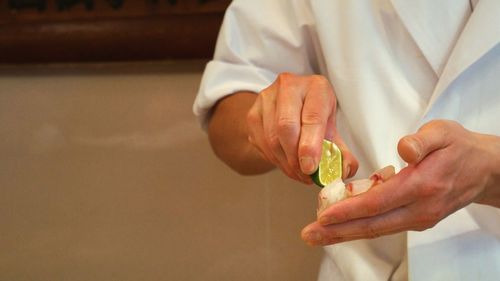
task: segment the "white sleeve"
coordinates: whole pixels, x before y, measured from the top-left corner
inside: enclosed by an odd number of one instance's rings
[[[206,66],[193,108],[203,127],[205,127],[212,107],[219,99],[239,91],[249,91],[258,93],[273,82],[278,74],[282,72],[290,72],[298,74],[311,74],[317,72],[314,43],[312,32],[314,26],[307,1],[301,0],[234,0],[227,10],[218,38],[214,58]]]

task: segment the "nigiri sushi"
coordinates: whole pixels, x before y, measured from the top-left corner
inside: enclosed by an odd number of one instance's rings
[[[317,213],[319,214],[333,204],[337,202],[362,193],[367,191],[371,188],[387,180],[395,174],[395,168],[391,165],[390,165],[376,171],[366,179],[361,179],[352,181],[346,184],[340,178],[335,180],[324,187],[320,192],[318,196],[318,208]]]

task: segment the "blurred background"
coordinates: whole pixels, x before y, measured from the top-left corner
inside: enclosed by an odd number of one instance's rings
[[[89,1],[64,0],[44,1],[27,0],[23,1],[0,1],[0,280],[315,280],[322,249],[308,247],[299,238],[300,229],[315,218],[317,189],[293,182],[277,172],[255,177],[243,177],[231,171],[214,157],[206,138],[191,110],[204,66],[212,54],[218,28],[229,0],[159,0]]]

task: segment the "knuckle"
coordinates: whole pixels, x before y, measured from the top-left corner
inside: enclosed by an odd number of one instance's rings
[[[427,185],[422,185],[417,188],[417,196],[420,198],[427,198],[435,196],[438,192],[438,187],[434,184],[425,184]]]
[[[382,213],[382,212],[384,208],[384,203],[383,199],[379,197],[375,197],[374,199],[367,202],[365,206],[367,214],[372,216],[375,215]]]
[[[267,100],[270,95],[272,95],[272,91],[269,86],[268,88],[264,89],[258,94],[257,99],[261,101],[259,102],[263,102]]]
[[[253,135],[248,135],[247,139],[249,143],[255,146],[256,144],[256,143],[253,137],[251,136]]]
[[[270,86],[269,87],[264,89],[258,94],[256,102],[256,104],[258,99],[258,103],[262,105],[268,103],[273,103],[278,93],[274,87]]]
[[[336,103],[335,95],[333,93],[333,87],[329,81],[325,76],[319,75],[313,75],[309,77],[310,81],[310,88],[316,90],[312,92],[316,93],[314,94],[322,95],[325,100],[328,104],[332,104],[332,105]]]
[[[299,130],[299,124],[292,119],[288,117],[279,117],[278,121],[277,122],[277,127],[278,133],[282,134],[292,133]]]
[[[422,128],[427,129],[432,129],[440,132],[441,134],[448,135],[455,131],[463,129],[462,125],[455,121],[450,120],[436,119],[437,120],[432,120],[422,126]]]
[[[296,75],[293,74],[289,72],[281,72],[283,73],[279,73],[276,80],[279,85],[285,85],[289,84],[291,80],[295,79]]]
[[[260,123],[261,118],[260,114],[258,114],[256,110],[251,110],[253,109],[249,110],[246,116],[247,125],[248,124],[255,124]]]
[[[311,143],[303,143],[299,145],[298,152],[299,155],[314,155],[316,152],[314,145]]]
[[[367,223],[363,226],[363,230],[367,238],[373,239],[374,238],[380,237],[381,235],[377,230],[377,228],[375,224],[373,223]]]
[[[308,112],[303,112],[302,119],[302,123],[305,125],[319,125],[323,123],[326,123],[326,120],[324,120],[323,115],[321,112],[317,111],[306,111]]]
[[[432,120],[425,124],[424,125],[423,127],[425,128],[427,127],[431,127],[435,129],[445,129],[447,126],[447,122],[443,120],[439,119],[434,119],[436,120]]]
[[[366,205],[366,211],[368,215],[375,215],[379,214],[381,209],[379,204],[377,203],[379,202],[374,202],[372,201]]]
[[[329,82],[327,78],[325,76],[321,75],[311,75],[310,78],[311,82],[321,86],[329,86]]]
[[[443,180],[436,179],[431,182],[423,183],[417,186],[416,190],[416,194],[418,198],[424,199],[435,198],[439,196],[441,196],[447,193],[451,190],[453,190],[453,184],[454,183]]]
[[[273,133],[271,133],[266,136],[266,139],[270,148],[274,150],[279,149],[281,146],[279,139],[277,135]]]

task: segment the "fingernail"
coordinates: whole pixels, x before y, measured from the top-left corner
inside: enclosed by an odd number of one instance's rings
[[[418,161],[420,160],[420,156],[421,152],[420,146],[416,140],[412,138],[409,138],[405,141],[411,146],[413,151],[414,151],[416,160]]]
[[[335,218],[328,216],[323,216],[319,218],[319,223],[322,225],[328,225],[337,223],[337,220]]]
[[[350,166],[348,165],[347,164],[345,170],[345,174],[344,178],[348,178],[350,174]]]
[[[321,243],[323,239],[322,235],[320,233],[313,231],[308,231],[304,236],[305,240],[313,244]]]
[[[307,157],[301,157],[300,159],[300,163],[302,171],[306,174],[311,174],[315,172],[315,163],[312,157],[305,156]]]

